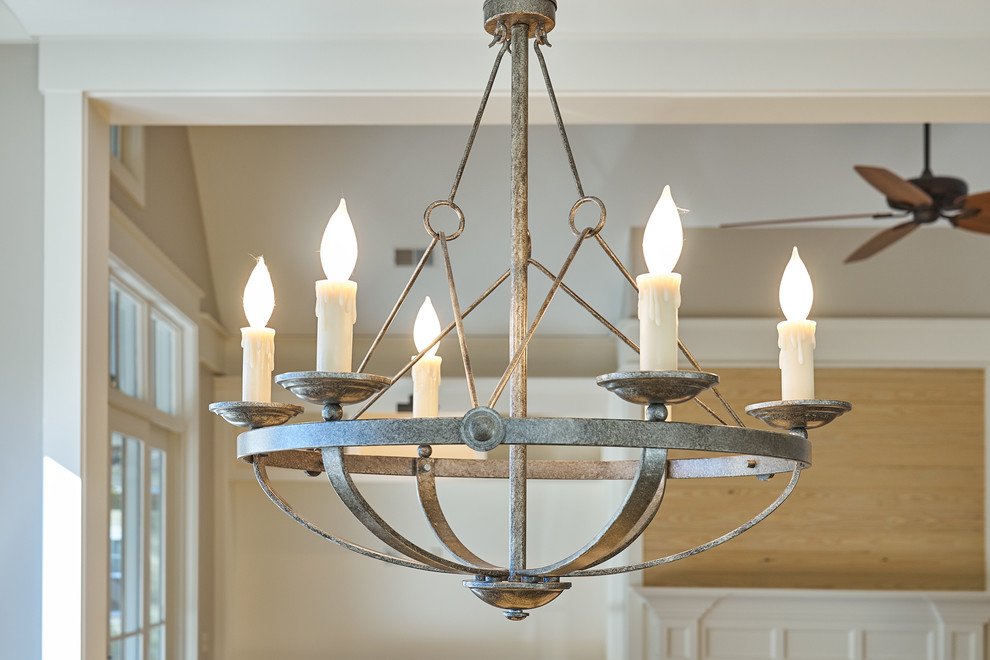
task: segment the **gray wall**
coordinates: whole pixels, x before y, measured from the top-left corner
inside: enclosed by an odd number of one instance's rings
[[[32,45],[0,45],[0,237],[0,283],[0,319],[0,416],[4,421],[3,445],[4,467],[0,485],[0,602],[0,633],[4,657],[29,659],[40,657],[41,635],[42,467],[42,324],[43,212],[42,191],[43,163],[43,100],[37,89],[37,48]]]

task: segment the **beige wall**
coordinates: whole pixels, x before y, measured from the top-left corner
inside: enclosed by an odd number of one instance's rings
[[[218,319],[218,313],[197,186],[186,127],[145,127],[145,204],[139,204],[112,180],[111,185],[111,199],[204,293],[201,310]]]

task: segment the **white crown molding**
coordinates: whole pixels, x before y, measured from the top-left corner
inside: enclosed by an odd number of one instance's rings
[[[637,36],[633,37],[560,38],[547,56],[559,98],[570,123],[699,123],[984,121],[990,110],[990,71],[979,54],[990,50],[990,35],[854,36],[803,38]],[[381,124],[463,124],[469,122],[494,55],[477,38],[403,36],[318,39],[42,39],[40,43],[39,85],[42,90],[83,89],[106,106],[111,121],[124,123]],[[505,92],[497,89],[488,117],[504,122]],[[534,123],[550,122],[552,116],[543,104],[534,104]],[[542,81],[534,75],[534,92]]]

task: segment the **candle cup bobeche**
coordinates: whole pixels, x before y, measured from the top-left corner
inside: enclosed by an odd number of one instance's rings
[[[720,378],[715,374],[697,371],[633,371],[629,372],[617,372],[601,375],[596,378],[597,384],[609,390],[624,400],[634,404],[648,406],[647,416],[650,421],[666,421],[668,414],[668,405],[688,402],[705,391],[718,384]]]
[[[290,404],[270,402],[234,401],[211,403],[208,409],[232,425],[244,428],[254,429],[285,424],[292,418],[304,411],[303,407],[296,404]]]
[[[833,421],[838,417],[852,409],[851,403],[845,401],[817,399],[775,401],[752,404],[745,408],[746,413],[762,421],[773,428],[785,430],[805,436],[808,429],[819,428]]]
[[[276,376],[275,382],[290,391],[301,399],[324,406],[323,415],[325,421],[338,421],[342,416],[341,405],[361,403],[391,384],[391,380],[386,377],[370,374],[347,372],[330,372],[309,371],[285,373]]]

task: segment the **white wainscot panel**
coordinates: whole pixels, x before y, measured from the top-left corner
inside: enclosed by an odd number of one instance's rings
[[[990,594],[982,592],[909,592],[636,588],[632,597],[641,601],[643,607],[631,608],[643,616],[630,627],[641,639],[643,660],[740,660],[757,658],[771,660],[985,660],[987,627],[990,617]]]

